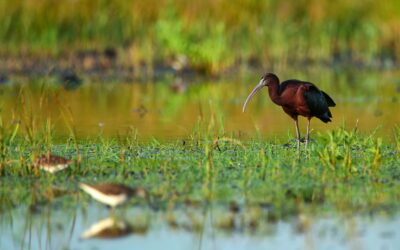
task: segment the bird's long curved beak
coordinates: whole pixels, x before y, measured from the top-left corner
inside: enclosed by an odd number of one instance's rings
[[[257,86],[254,88],[247,98],[243,106],[243,107],[242,111],[245,112],[245,110],[247,106],[247,105],[253,96],[263,87],[264,87],[264,81],[265,80],[261,79]]]

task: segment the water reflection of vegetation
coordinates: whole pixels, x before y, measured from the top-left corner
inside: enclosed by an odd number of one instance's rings
[[[141,204],[130,204],[118,211],[116,215],[103,219],[103,207],[81,203],[78,199],[60,198],[42,205],[39,210],[33,211],[22,204],[1,213],[0,226],[2,246],[17,245],[22,248],[33,248],[36,244],[48,246],[52,248],[62,245],[63,247],[75,245],[78,239],[88,239],[92,238],[107,239],[118,239],[122,237],[139,237],[156,232],[167,229],[172,234],[178,232],[187,232],[201,237],[208,238],[207,232],[211,229],[215,235],[243,235],[270,237],[276,236],[279,225],[288,224],[294,235],[308,235],[317,238],[325,238],[315,232],[316,227],[319,233],[328,230],[334,230],[333,240],[344,234],[350,241],[352,237],[359,238],[351,230],[364,231],[373,231],[377,228],[368,228],[363,222],[358,225],[357,221],[386,220],[393,218],[397,220],[395,207],[389,208],[383,207],[367,213],[360,213],[356,208],[357,216],[353,211],[321,209],[316,213],[312,204],[306,204],[298,199],[295,208],[289,208],[285,206],[277,208],[272,204],[245,201],[237,203],[235,209],[223,202],[199,202],[195,200],[182,202],[175,201],[173,205],[169,202],[168,208],[161,210],[150,210]],[[395,227],[385,228],[384,233],[390,235],[385,239],[394,242]],[[321,221],[332,221],[324,227],[318,227]],[[13,234],[20,235],[12,240],[7,238],[10,234],[10,229]]]
[[[188,85],[187,89],[182,93],[172,91],[168,85],[175,83],[172,78],[152,84],[141,85],[137,84],[85,84],[75,91],[67,91],[54,84],[51,79],[44,79],[38,84],[18,84],[2,86],[2,99],[1,103],[3,120],[11,120],[21,123],[23,129],[24,123],[34,122],[37,131],[48,122],[54,129],[55,135],[67,135],[69,130],[65,122],[65,114],[71,113],[78,136],[111,135],[124,134],[132,126],[137,130],[139,138],[166,138],[187,137],[200,119],[204,122],[210,118],[212,111],[225,131],[253,135],[256,126],[270,137],[292,131],[292,127],[288,125],[289,119],[280,113],[280,109],[273,106],[267,97],[261,95],[255,99],[250,113],[242,114],[240,108],[247,92],[259,80],[256,73],[237,76],[232,80],[203,81],[195,79],[185,79]],[[399,101],[396,78],[398,73],[394,71],[383,74],[377,72],[353,71],[337,73],[315,68],[306,72],[297,70],[288,70],[282,79],[293,77],[300,79],[309,79],[332,95],[338,103],[338,107],[333,110],[334,122],[326,126],[316,122],[317,130],[332,129],[345,120],[353,124],[358,118],[360,131],[370,131],[381,125],[380,135],[391,133],[394,125],[400,123],[399,117],[392,115],[392,110]],[[258,117],[252,122],[243,122],[251,117]],[[30,111],[35,113],[33,119],[28,119]],[[273,123],[270,117],[274,117]]]

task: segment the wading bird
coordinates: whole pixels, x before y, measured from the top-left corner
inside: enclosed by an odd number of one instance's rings
[[[298,125],[298,115],[305,116],[308,120],[307,129],[307,135],[305,140],[306,144],[309,142],[310,124],[311,117],[316,117],[325,123],[330,122],[332,117],[329,107],[334,107],[336,104],[329,95],[318,89],[313,83],[297,80],[286,80],[280,84],[279,79],[274,73],[266,73],[261,79],[259,83],[248,96],[243,107],[243,112],[244,112],[249,101],[262,87],[267,86],[270,98],[274,103],[282,107],[285,113],[286,113],[295,120],[296,132],[298,146],[300,143],[300,133]]]
[[[147,191],[141,187],[131,188],[127,186],[119,184],[108,183],[93,185],[86,184],[81,182],[79,185],[81,189],[98,201],[109,206],[113,208],[125,202],[133,196],[138,196],[143,198],[147,198]]]
[[[73,162],[73,161],[60,156],[48,154],[44,155],[41,155],[36,161],[35,165],[39,167],[42,170],[46,171],[50,173],[55,173],[65,169],[69,167]]]

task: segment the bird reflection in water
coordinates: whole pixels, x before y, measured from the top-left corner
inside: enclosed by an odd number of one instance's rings
[[[118,219],[111,217],[101,220],[94,224],[88,229],[82,233],[81,238],[82,239],[100,238],[103,239],[114,239],[122,237],[129,235],[132,231],[132,227],[124,220]]]
[[[143,221],[139,223],[135,224],[129,223],[127,220],[115,217],[108,217],[97,222],[81,234],[80,238],[83,239],[99,238],[100,239],[115,239],[123,237],[134,234],[137,235],[143,235],[147,233],[149,228],[149,224],[148,221]]]

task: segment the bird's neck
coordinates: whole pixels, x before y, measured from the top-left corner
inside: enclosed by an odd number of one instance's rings
[[[279,105],[281,104],[281,100],[279,90],[279,83],[273,83],[268,86],[268,90],[270,98],[275,104]]]

